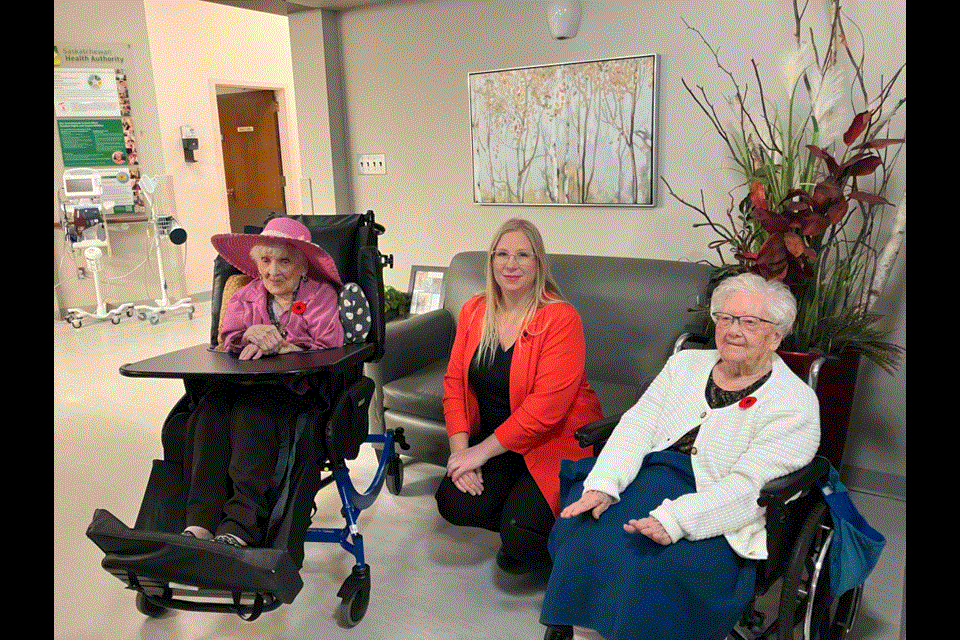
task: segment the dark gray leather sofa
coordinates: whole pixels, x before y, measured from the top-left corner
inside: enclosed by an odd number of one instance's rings
[[[586,341],[586,370],[589,381],[599,398],[605,416],[623,412],[637,400],[645,385],[660,371],[681,333],[704,333],[706,316],[689,310],[707,303],[712,268],[703,264],[666,260],[551,254],[548,259],[555,279],[566,299],[572,303],[582,318]],[[456,329],[459,310],[470,297],[485,288],[486,251],[458,253],[449,264],[444,281],[445,297],[442,309],[386,324],[385,353],[377,363],[367,363],[366,374],[376,382],[376,392],[370,408],[371,432],[402,428],[411,449],[401,452],[415,459],[443,465],[450,454],[442,409],[443,379]]]

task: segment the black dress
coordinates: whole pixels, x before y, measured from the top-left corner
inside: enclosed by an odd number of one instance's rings
[[[553,512],[527,469],[522,455],[511,450],[489,459],[481,468],[483,491],[479,496],[472,496],[459,490],[449,477],[445,477],[437,491],[436,497],[440,514],[454,525],[479,527],[500,533],[503,545],[501,553],[529,568],[548,565],[550,561],[547,549],[547,539],[554,520]],[[509,389],[510,385],[510,369],[514,347],[505,350],[498,345],[492,360],[479,361],[473,357],[468,373],[470,385],[477,397],[480,423],[478,431],[469,439],[470,446],[476,445],[491,435],[511,414]]]

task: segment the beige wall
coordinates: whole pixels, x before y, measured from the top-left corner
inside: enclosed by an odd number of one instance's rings
[[[699,37],[683,25],[683,17],[719,49],[724,64],[739,78],[752,80],[750,59],[756,59],[768,91],[779,91],[780,46],[794,37],[791,4],[785,0],[582,0],[584,18],[577,38],[561,42],[549,37],[545,16],[547,0],[438,0],[385,5],[333,14],[294,14],[290,19],[193,0],[72,0],[55,4],[55,38],[132,43],[143,66],[141,95],[147,103],[138,122],[154,172],[171,174],[180,219],[191,235],[183,260],[183,288],[191,296],[208,290],[213,252],[205,238],[228,227],[213,87],[217,82],[281,88],[287,97],[285,115],[297,177],[288,179],[288,199],[299,204],[303,180],[310,180],[315,213],[373,210],[388,230],[381,240],[382,251],[395,255],[395,267],[384,274],[387,283],[405,290],[412,264],[444,265],[457,251],[485,246],[491,233],[506,217],[522,215],[538,223],[550,251],[682,259],[706,258],[709,233],[691,228],[698,217],[661,191],[656,208],[479,206],[472,203],[467,75],[474,71],[652,53],[660,55],[659,171],[684,198],[699,200],[701,189],[710,211],[721,214],[738,179],[725,165],[726,150],[681,84],[702,85],[716,99],[729,89]],[[862,373],[845,462],[883,482],[905,483],[905,364],[894,378],[867,365]],[[905,58],[905,0],[846,0],[843,8],[869,40],[868,87],[891,75]],[[882,306],[896,341],[906,345],[905,248]],[[194,124],[200,137],[199,163],[184,164],[178,133],[179,124]],[[385,153],[388,173],[382,176],[357,176],[354,159],[366,153]],[[889,197],[897,200],[905,189],[906,153],[890,183]],[[809,23],[826,30],[826,0],[811,0]],[[134,298],[156,297],[152,280],[145,282]],[[62,290],[79,288],[61,274]],[[898,95],[906,95],[905,73],[898,86]],[[848,35],[855,44],[859,34],[852,27]],[[905,109],[898,126],[905,131]]]
[[[382,153],[386,155],[387,175],[360,175],[351,170],[352,189],[344,205],[353,210],[373,209],[387,229],[381,249],[395,255],[395,268],[385,274],[386,283],[406,289],[411,265],[445,265],[457,251],[485,247],[493,230],[508,216],[527,216],[541,228],[549,251],[696,260],[711,257],[705,248],[711,233],[691,228],[699,217],[661,190],[658,207],[650,209],[579,207],[482,206],[473,204],[467,75],[475,71],[653,53],[660,55],[659,172],[685,200],[699,201],[701,190],[710,211],[721,216],[730,204],[729,191],[738,185],[738,177],[728,169],[727,151],[680,81],[704,87],[719,109],[726,108],[719,94],[731,91],[700,38],[683,24],[682,17],[719,50],[723,64],[756,92],[750,59],[756,60],[767,92],[784,94],[779,67],[783,44],[792,41],[794,29],[791,4],[785,0],[593,0],[582,0],[583,18],[578,36],[563,42],[551,39],[545,21],[546,1],[449,0],[406,3],[346,11],[340,17],[347,154],[354,160],[359,154]],[[905,364],[894,378],[868,363],[863,366],[845,463],[866,472],[865,480],[900,494],[905,473]],[[844,1],[851,43],[859,43],[854,21],[869,40],[866,86],[875,88],[905,61],[905,0]],[[882,305],[895,341],[906,345],[905,248]],[[806,25],[817,25],[818,45],[827,29],[827,1],[812,1]],[[905,189],[906,152],[890,182],[888,196],[896,203]],[[903,73],[894,98],[905,95],[907,76]],[[298,81],[300,99],[315,95]],[[904,109],[894,131],[905,132]],[[304,51],[293,41],[295,57]]]
[[[131,86],[131,101],[144,175],[170,175],[174,214],[190,236],[181,249],[163,240],[164,264],[171,299],[209,291],[215,253],[208,239],[215,233],[230,232],[216,98],[216,85],[274,89],[279,95],[283,167],[288,178],[286,196],[290,211],[301,211],[299,146],[288,25],[285,17],[195,0],[71,0],[54,4],[55,41],[76,43],[123,42],[131,45],[131,67],[138,86]],[[153,243],[146,222],[111,228],[113,256],[103,264],[104,298],[111,303],[152,300],[161,296]],[[55,230],[55,297],[61,308],[96,305],[91,279],[78,281],[59,232]],[[181,125],[193,125],[199,140],[195,163],[185,162],[179,134]],[[55,135],[55,186],[61,173],[58,142]]]

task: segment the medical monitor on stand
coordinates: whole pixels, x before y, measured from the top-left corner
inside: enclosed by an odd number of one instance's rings
[[[102,269],[103,248],[110,249],[104,216],[105,210],[112,208],[114,203],[102,201],[103,190],[101,176],[96,170],[85,168],[71,168],[63,173],[63,196],[61,200],[61,223],[72,252],[82,250],[86,263],[86,269],[92,274],[97,301],[96,309],[92,312],[77,308],[68,309],[64,319],[76,328],[82,327],[82,318],[91,318],[99,320],[109,319],[114,324],[118,324],[122,314],[132,315],[133,303],[127,303],[108,309],[101,295],[99,273]],[[78,269],[78,277],[85,277],[85,272]]]

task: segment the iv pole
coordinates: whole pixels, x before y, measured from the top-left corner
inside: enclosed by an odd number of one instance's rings
[[[186,241],[186,232],[176,224],[173,216],[162,216],[154,206],[151,196],[157,185],[156,177],[144,175],[140,178],[139,186],[151,208],[151,217],[155,228],[154,241],[157,257],[162,299],[156,300],[157,306],[137,305],[135,309],[139,320],[145,320],[149,311],[150,315],[150,324],[157,324],[160,314],[183,308],[187,309],[188,319],[192,319],[194,310],[191,298],[183,298],[175,303],[171,304],[167,296],[167,283],[164,272],[160,241],[161,236],[169,236],[174,244],[181,244]],[[172,234],[178,232],[179,241],[174,240]]]

